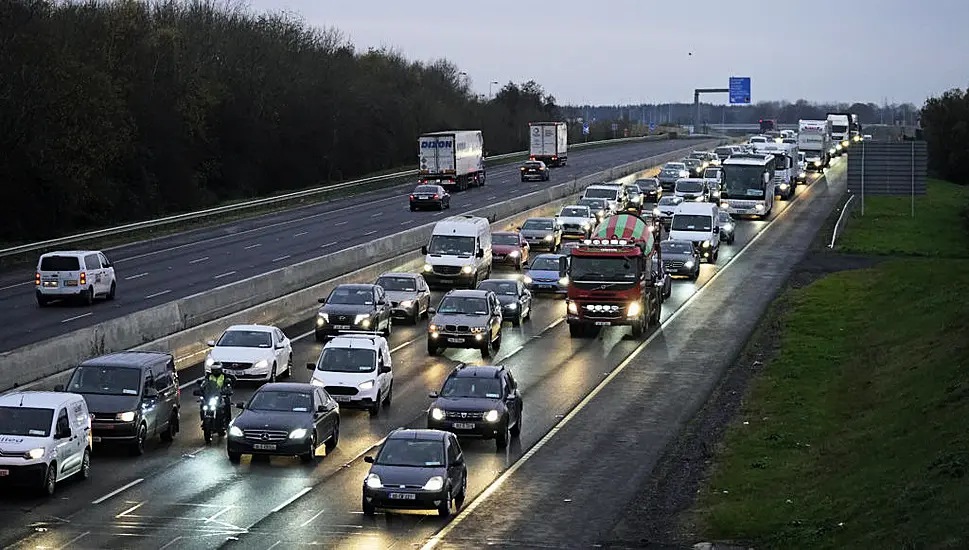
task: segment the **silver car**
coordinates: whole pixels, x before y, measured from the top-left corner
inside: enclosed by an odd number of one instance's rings
[[[558,224],[554,218],[528,218],[518,230],[529,245],[532,250],[540,248],[555,252],[562,241],[562,228]]]
[[[658,202],[653,211],[654,215],[659,218],[663,226],[668,229],[672,222],[672,217],[677,207],[684,202],[682,198],[675,196],[670,195],[662,197]]]
[[[435,355],[440,351],[447,348],[479,349],[483,358],[487,358],[500,347],[503,321],[502,306],[495,293],[487,290],[452,290],[443,297],[437,309],[431,309],[430,313],[434,316],[428,326],[427,341],[427,350],[429,355]]]
[[[391,272],[382,274],[374,283],[383,288],[388,299],[392,304],[392,316],[407,319],[415,325],[421,317],[425,317],[430,307],[431,294],[428,285],[421,274]]]

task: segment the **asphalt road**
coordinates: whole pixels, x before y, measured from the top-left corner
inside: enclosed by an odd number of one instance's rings
[[[106,254],[115,264],[119,282],[116,301],[97,301],[91,306],[57,304],[41,309],[34,298],[33,271],[22,270],[0,274],[0,310],[4,311],[4,327],[0,335],[0,351],[10,350],[94,324],[333,252],[430,222],[445,216],[459,214],[541,188],[546,182],[520,183],[518,164],[508,164],[489,169],[486,187],[453,194],[451,210],[409,212],[407,194],[414,185],[400,186],[211,228],[202,229],[108,250]],[[621,164],[690,146],[690,140],[674,140],[619,145],[572,152],[567,167],[553,169],[551,184],[590,174]]]
[[[106,451],[95,453],[90,481],[63,483],[52,500],[7,496],[0,498],[0,514],[13,519],[0,524],[0,545],[10,548],[217,548],[292,548],[303,546],[334,548],[398,548],[418,546],[448,524],[434,514],[379,514],[373,519],[363,517],[360,506],[362,481],[369,467],[362,459],[389,431],[399,426],[424,427],[428,391],[437,390],[450,370],[461,361],[481,364],[480,354],[469,350],[450,350],[440,357],[428,357],[424,348],[425,321],[414,327],[396,326],[392,339],[395,373],[394,404],[376,419],[363,412],[344,410],[339,448],[314,466],[304,466],[294,459],[277,458],[230,464],[221,445],[204,446],[196,424],[197,406],[189,391],[183,392],[183,431],[171,445],[152,442],[146,455],[137,459]],[[568,337],[562,298],[537,298],[532,319],[519,328],[505,325],[503,346],[494,361],[511,367],[524,393],[523,434],[498,454],[493,441],[464,442],[469,471],[469,503],[586,397],[615,368],[641,345],[623,328],[605,329],[597,339],[573,340]],[[526,526],[545,519],[533,512],[549,504],[538,499],[544,486],[534,478],[519,478],[503,485],[502,499],[489,498],[452,535],[495,536],[513,528],[522,530],[518,540],[536,540]],[[552,486],[574,482],[593,452],[616,458],[612,431],[623,425],[621,416],[608,425],[592,425],[569,440],[576,445],[550,479]],[[667,321],[769,222],[746,221],[739,223],[735,245],[724,245],[718,266],[704,265],[698,281],[677,281],[663,312]],[[764,265],[746,254],[730,265],[731,277],[755,279],[765,269],[781,269],[791,250],[805,245],[799,241],[784,244],[773,261]],[[317,359],[321,346],[313,341],[309,321],[286,331],[294,340],[295,366]],[[648,398],[671,408],[692,391],[689,379],[678,379],[678,394],[648,393]],[[715,346],[727,339],[741,341],[746,337],[718,324],[703,345]],[[679,369],[665,351],[676,349],[666,344],[653,358],[656,371]],[[684,415],[637,419],[638,424],[649,426],[681,421]],[[696,331],[704,327],[688,327],[688,335],[672,334],[667,326],[661,332],[664,338],[686,338],[697,343]],[[798,191],[804,196],[825,195],[823,180]],[[771,226],[771,233],[799,222],[792,216],[783,216]],[[756,297],[740,294],[720,299],[737,305]],[[298,368],[293,379],[307,381],[310,372]],[[564,527],[577,532],[574,514]],[[774,217],[785,209],[786,202],[776,203]],[[480,540],[463,539],[464,545],[481,546]],[[631,396],[621,394],[620,413]],[[235,399],[244,400],[249,392],[239,389]],[[824,207],[808,203],[798,210]],[[723,309],[724,316],[733,319],[732,309]],[[182,371],[183,383],[194,373]]]

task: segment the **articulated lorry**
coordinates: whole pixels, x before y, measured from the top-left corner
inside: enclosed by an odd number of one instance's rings
[[[663,299],[663,284],[661,250],[648,222],[636,214],[621,213],[605,218],[597,227],[590,238],[571,250],[570,261],[562,261],[560,273],[568,278],[566,306],[570,336],[574,338],[592,335],[602,326],[630,326],[634,337],[641,338],[648,328],[659,324]]]
[[[827,113],[827,119],[831,124],[831,134],[835,156],[839,156],[845,152],[849,146],[851,141],[851,113]]]
[[[830,163],[831,133],[831,123],[827,120],[799,120],[799,128],[797,136],[798,149],[805,154],[808,171],[823,171]]]
[[[530,122],[529,126],[530,142],[529,154],[530,160],[542,161],[549,166],[563,166],[567,164],[568,148],[568,130],[565,122]]]
[[[419,156],[418,179],[420,184],[439,184],[450,191],[465,190],[471,187],[484,186],[486,177],[484,163],[483,139],[482,132],[478,130],[451,130],[423,134],[419,138]]]

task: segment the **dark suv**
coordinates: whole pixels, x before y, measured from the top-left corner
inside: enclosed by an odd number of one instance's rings
[[[429,309],[429,313],[434,315],[428,327],[427,342],[428,355],[435,355],[443,348],[478,348],[484,358],[490,357],[491,353],[500,350],[503,320],[501,304],[494,292],[483,290],[452,290],[445,295],[436,309]]]
[[[320,341],[347,331],[382,331],[385,337],[390,337],[392,330],[392,306],[381,286],[373,284],[342,284],[333,289],[328,297],[317,300],[323,305],[318,311],[315,329],[315,339]]]
[[[487,439],[495,439],[498,450],[506,448],[510,436],[520,436],[523,404],[517,384],[510,371],[505,366],[475,366],[459,365],[447,378],[440,392],[431,392],[430,397],[435,399],[428,410],[427,421],[428,428],[450,431],[459,435]]]

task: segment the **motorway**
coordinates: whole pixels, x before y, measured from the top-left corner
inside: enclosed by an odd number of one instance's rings
[[[365,519],[360,508],[362,482],[369,466],[362,460],[390,430],[400,426],[424,427],[428,392],[437,389],[458,362],[482,363],[478,352],[452,349],[437,357],[428,357],[424,348],[425,321],[414,327],[396,326],[392,339],[396,386],[393,405],[374,419],[364,412],[343,410],[340,446],[316,465],[303,466],[295,459],[278,458],[230,464],[221,445],[204,446],[196,422],[197,406],[189,391],[182,392],[183,430],[173,444],[151,443],[145,456],[135,459],[105,449],[94,456],[90,481],[63,483],[51,500],[7,496],[0,500],[0,513],[11,519],[0,526],[0,545],[9,548],[292,548],[306,546],[333,548],[416,548],[442,530],[441,542],[450,547],[484,546],[487,538],[515,548],[549,541],[549,547],[574,547],[594,537],[577,518],[595,520],[621,507],[663,446],[692,413],[690,407],[704,400],[716,371],[697,362],[715,357],[725,361],[731,347],[741,346],[756,318],[743,318],[751,303],[770,299],[767,283],[782,276],[812,240],[803,236],[816,231],[844,187],[844,165],[839,163],[823,178],[799,189],[794,203],[776,202],[771,221],[740,221],[735,245],[724,245],[718,265],[704,265],[698,281],[675,281],[672,296],[664,305],[664,327],[654,332],[649,346],[628,336],[628,329],[612,328],[593,339],[573,340],[568,337],[562,298],[536,298],[532,319],[518,328],[505,325],[502,348],[492,362],[510,366],[522,389],[525,407],[522,434],[503,452],[496,452],[493,440],[464,442],[469,472],[468,509],[449,523],[433,514],[383,514]],[[286,329],[294,340],[294,365],[316,360],[319,351],[308,322]],[[630,465],[625,440],[652,444],[650,460]],[[636,374],[632,386],[623,386],[618,378],[602,390],[595,390],[605,379]],[[722,286],[724,281],[749,281],[737,294]],[[200,372],[195,366],[181,374],[184,383]],[[296,368],[295,380],[308,381],[308,370]],[[244,400],[250,392],[239,388],[235,400]],[[570,423],[546,435],[566,417]],[[612,372],[632,363],[639,368]],[[595,467],[600,454],[607,467]],[[649,358],[648,373],[640,361]]]
[[[432,222],[444,216],[460,214],[539,189],[633,161],[701,143],[697,141],[674,140],[636,143],[574,151],[570,154],[568,166],[553,169],[551,182],[520,182],[518,163],[489,168],[486,186],[453,195],[451,209],[443,212],[409,212],[407,194],[414,184],[403,185],[215,227],[202,229],[107,250],[106,255],[114,263],[118,279],[117,299],[112,302],[97,301],[91,306],[53,304],[46,308],[39,308],[34,297],[33,272],[22,269],[0,275],[0,310],[4,311],[4,328],[0,335],[0,351],[7,351],[81,328],[344,249],[374,239]]]

